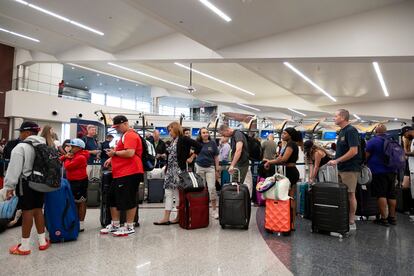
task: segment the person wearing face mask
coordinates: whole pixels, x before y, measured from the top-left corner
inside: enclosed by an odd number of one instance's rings
[[[210,199],[212,204],[212,214],[215,219],[219,218],[217,207],[217,193],[215,187],[215,182],[219,177],[219,151],[216,142],[212,141],[207,128],[201,128],[197,137],[197,141],[203,145],[201,151],[197,156],[195,165],[197,174],[199,174],[207,184],[210,195]]]

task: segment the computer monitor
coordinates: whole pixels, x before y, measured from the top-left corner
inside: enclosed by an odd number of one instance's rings
[[[201,128],[192,128],[192,130],[191,135],[194,136],[198,136],[200,129]]]
[[[167,128],[165,127],[155,127],[155,129],[159,131],[161,137],[162,136],[168,136],[169,133]]]
[[[260,134],[260,136],[262,139],[266,139],[269,134],[273,134],[275,132],[272,130],[262,130]]]
[[[336,132],[324,132],[323,135],[322,140],[335,140],[337,135]]]

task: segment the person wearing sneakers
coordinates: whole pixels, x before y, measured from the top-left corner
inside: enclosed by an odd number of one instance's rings
[[[210,199],[212,204],[212,214],[215,219],[219,218],[217,207],[217,192],[215,186],[215,182],[219,177],[220,168],[219,165],[219,151],[217,146],[215,142],[211,140],[208,129],[204,127],[200,129],[197,139],[197,142],[201,143],[203,146],[199,154],[197,155],[195,164],[196,172],[199,176],[200,175],[207,184],[210,195]]]
[[[111,233],[115,236],[127,236],[135,233],[134,224],[134,220],[137,209],[137,198],[138,184],[143,181],[143,175],[144,171],[141,157],[143,152],[142,140],[138,134],[129,126],[128,119],[122,115],[118,115],[113,118],[113,127],[122,137],[118,142],[115,149],[110,149],[106,151],[109,158],[105,163],[104,167],[112,166],[113,181],[110,191],[110,207],[112,223],[100,231],[103,234]],[[122,228],[120,225],[120,211],[126,211],[126,223]]]
[[[358,176],[361,170],[362,153],[359,151],[360,143],[359,134],[356,128],[350,125],[349,118],[350,116],[348,111],[344,109],[339,109],[335,114],[334,120],[336,125],[341,128],[338,135],[336,146],[336,152],[335,159],[328,162],[327,164],[331,166],[337,166],[339,173],[339,178],[340,182],[346,185],[348,189],[349,211],[349,224],[350,230],[356,230],[355,218],[355,214],[357,207],[357,203],[355,195]]]
[[[388,139],[385,134],[387,129],[384,124],[379,124],[375,129],[375,136],[367,142],[366,149],[366,154],[367,164],[372,173],[371,191],[373,196],[377,198],[377,202],[381,217],[374,220],[374,223],[384,226],[396,225],[396,186],[395,188],[396,173],[395,169],[388,167],[385,163],[386,157],[384,147],[385,139]]]
[[[412,201],[414,201],[414,128],[410,126],[406,126],[401,129],[401,134],[404,139],[408,142],[406,150],[407,164],[408,166],[406,174],[408,174],[408,176],[411,188]],[[414,221],[414,215],[412,212],[409,217],[411,221]]]
[[[27,121],[22,123],[19,129],[20,133],[19,139],[24,142],[19,143],[12,151],[9,166],[5,178],[4,187],[7,191],[6,198],[10,199],[14,193],[18,196],[18,209],[22,209],[22,238],[20,243],[10,248],[9,253],[17,255],[27,255],[31,253],[30,246],[30,235],[34,220],[38,235],[39,246],[39,250],[45,250],[50,246],[50,242],[45,238],[45,225],[44,216],[42,210],[44,203],[44,193],[38,192],[29,187],[28,182],[26,178],[32,174],[33,164],[35,157],[35,152],[32,145],[46,144],[45,138],[37,136],[40,129],[36,123]],[[25,142],[31,142],[31,145]]]
[[[86,150],[84,150],[85,144],[83,140],[75,138],[71,140],[67,145],[71,146],[70,151],[66,154],[60,157],[60,159],[63,163],[66,173],[66,177],[69,181],[74,199],[77,206],[77,210],[80,223],[80,232],[84,232],[84,221],[86,214],[87,204],[86,206],[87,196],[88,182],[87,167],[87,163],[89,156],[89,152]]]

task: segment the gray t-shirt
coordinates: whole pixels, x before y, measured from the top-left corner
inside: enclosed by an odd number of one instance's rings
[[[262,143],[263,154],[263,158],[269,160],[274,159],[277,151],[277,145],[275,141],[271,140],[267,140]]]
[[[244,166],[249,165],[249,157],[247,140],[245,136],[241,131],[237,130],[235,130],[231,139],[232,158],[234,158],[234,156],[236,152],[236,145],[239,141],[243,142],[243,146],[241,155],[236,165],[241,167]]]

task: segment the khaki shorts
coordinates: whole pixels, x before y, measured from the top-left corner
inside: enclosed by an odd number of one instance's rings
[[[345,184],[348,188],[348,189],[349,194],[350,192],[355,193],[356,189],[359,172],[356,172],[349,171],[345,172],[339,172],[339,182]]]

